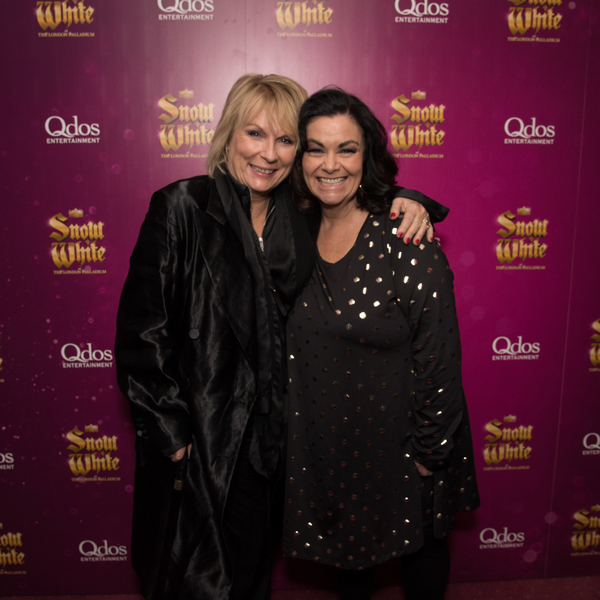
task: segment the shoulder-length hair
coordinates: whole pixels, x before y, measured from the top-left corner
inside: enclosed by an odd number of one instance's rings
[[[270,127],[276,122],[293,140],[298,140],[297,125],[300,107],[307,97],[305,89],[295,81],[287,77],[273,74],[268,75],[248,74],[239,78],[234,84],[229,93],[220,119],[211,142],[206,164],[208,175],[212,177],[217,169],[225,173],[227,165],[227,154],[226,149],[233,134],[252,121],[262,110],[266,110]]]
[[[309,189],[304,179],[302,169],[302,158],[308,148],[307,137],[307,128],[310,122],[319,117],[332,117],[340,115],[348,115],[359,127],[362,134],[364,147],[362,180],[356,196],[358,207],[371,212],[382,212],[390,206],[395,194],[396,176],[398,172],[397,164],[388,149],[388,134],[384,127],[364,102],[339,88],[329,87],[312,94],[303,105],[300,111],[298,127],[299,139],[299,148],[295,159],[292,175],[295,205],[302,211],[308,213],[313,212],[318,202]]]

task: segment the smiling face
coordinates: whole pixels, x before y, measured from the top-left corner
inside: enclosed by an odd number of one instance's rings
[[[295,153],[295,139],[281,129],[277,121],[273,120],[271,127],[264,109],[249,123],[233,134],[228,145],[228,169],[232,176],[251,190],[253,200],[268,199],[273,189],[283,181],[290,173]]]
[[[307,124],[307,149],[302,158],[302,168],[305,181],[310,191],[319,201],[322,207],[342,207],[354,201],[362,178],[364,147],[363,137],[360,127],[347,115],[338,115],[331,117],[318,117]]]

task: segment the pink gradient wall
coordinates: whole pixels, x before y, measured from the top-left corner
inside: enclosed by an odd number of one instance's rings
[[[597,0],[307,0],[299,3],[274,0],[6,0],[1,4],[3,93],[0,144],[2,172],[0,359],[0,595],[134,593],[137,585],[130,563],[130,525],[134,468],[133,429],[126,404],[117,388],[112,350],[117,305],[130,254],[152,192],[171,181],[204,172],[206,152],[229,88],[244,72],[280,73],[299,80],[310,92],[332,83],[363,97],[386,126],[400,165],[399,184],[423,191],[452,209],[437,232],[454,268],[464,351],[465,388],[470,406],[482,500],[482,509],[463,518],[453,537],[453,581],[596,575],[600,567],[600,434],[600,326],[598,228],[600,221],[600,115],[597,109],[600,75],[600,11]],[[329,575],[312,564],[279,559],[273,576],[276,587],[318,586]]]

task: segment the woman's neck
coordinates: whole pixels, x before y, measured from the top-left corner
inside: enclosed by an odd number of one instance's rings
[[[321,217],[321,226],[332,227],[343,226],[350,219],[356,217],[356,214],[363,212],[358,206],[355,199],[351,201],[343,204],[332,206],[320,203]]]
[[[251,192],[251,218],[253,227],[258,237],[262,237],[262,235],[266,220],[269,203],[269,197],[259,196]]]
[[[321,222],[317,240],[317,244],[320,256],[327,262],[335,263],[345,256],[353,246],[362,227],[368,215],[368,211],[363,210],[358,207],[355,201],[342,206],[321,206]]]

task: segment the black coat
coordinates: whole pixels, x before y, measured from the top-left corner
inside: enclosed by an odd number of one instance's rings
[[[253,283],[240,240],[229,224],[214,180],[203,176],[175,182],[154,194],[131,259],[130,268],[119,306],[115,355],[119,386],[129,401],[136,431],[136,453],[132,561],[141,582],[142,593],[148,598],[154,598],[157,574],[172,491],[175,465],[165,456],[193,441],[165,595],[168,599],[225,600],[230,593],[231,575],[221,522],[230,482],[242,438],[255,400],[258,374],[256,311]],[[293,207],[289,192],[284,195],[292,232],[288,251],[295,253],[295,294],[299,293],[314,264],[315,251],[304,217]],[[406,190],[402,194],[425,203],[434,221],[444,217],[447,210],[417,193]]]
[[[129,400],[136,430],[136,465],[132,557],[146,597],[153,595],[174,475],[174,465],[164,456],[194,440],[173,551],[173,563],[167,581],[166,597],[225,599],[228,595],[230,574],[221,524],[228,487],[240,445],[255,398],[257,369],[255,300],[253,286],[241,244],[228,222],[213,179],[197,177],[172,184],[154,194],[131,259],[131,265],[121,298],[117,327],[116,358],[119,386]],[[291,220],[296,243],[305,246],[302,253],[310,255],[311,244],[303,217],[295,211]],[[301,262],[306,272],[298,280],[305,281],[313,260],[308,256]]]

